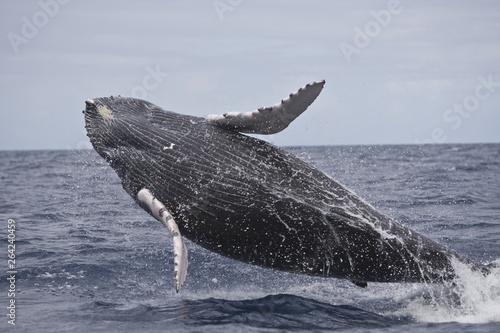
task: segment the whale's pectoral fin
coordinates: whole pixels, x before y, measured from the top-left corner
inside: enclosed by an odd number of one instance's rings
[[[284,99],[279,103],[267,108],[263,107],[253,111],[245,112],[230,112],[219,115],[208,115],[206,119],[209,123],[239,132],[259,134],[272,134],[277,133],[283,130],[296,118],[307,109],[307,108],[317,97],[320,93],[326,81],[322,80],[311,83],[290,94],[289,97]]]
[[[178,227],[170,212],[166,208],[164,204],[154,197],[150,190],[143,188],[137,193],[137,197],[140,202],[147,206],[153,216],[159,221],[166,226],[172,236],[174,252],[175,287],[177,292],[180,290],[186,280],[188,263],[187,251]]]

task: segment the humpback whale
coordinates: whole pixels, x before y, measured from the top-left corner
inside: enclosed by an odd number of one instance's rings
[[[441,282],[454,278],[453,259],[483,269],[464,256],[412,230],[376,209],[328,175],[288,152],[244,133],[271,134],[282,131],[317,99],[326,81],[317,81],[306,85],[271,107],[264,107],[248,112],[232,112],[204,117],[184,115],[165,110],[147,101],[125,97],[102,97],[87,100],[84,112],[86,130],[94,149],[116,171],[126,192],[147,212],[167,227],[173,240],[175,287],[177,293],[187,278],[188,254],[183,237],[213,252],[251,264],[274,269],[317,276],[348,279],[358,286],[366,287],[368,282]]]

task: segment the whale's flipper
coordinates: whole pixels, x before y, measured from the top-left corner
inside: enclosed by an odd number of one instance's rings
[[[317,97],[320,93],[326,81],[322,80],[311,83],[301,88],[276,104],[271,107],[264,107],[248,112],[228,112],[221,115],[208,115],[206,119],[208,122],[222,127],[240,132],[258,134],[272,134],[277,133],[283,130],[296,118],[307,109],[307,108]]]
[[[167,227],[172,237],[174,250],[175,280],[175,287],[177,292],[180,290],[186,280],[188,263],[187,251],[178,227],[170,212],[166,208],[164,204],[154,197],[150,190],[143,188],[137,194],[137,199],[148,207],[152,215],[159,221]]]

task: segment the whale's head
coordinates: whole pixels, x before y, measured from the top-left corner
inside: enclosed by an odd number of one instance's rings
[[[136,177],[131,173],[130,162],[134,156],[140,161],[144,156],[146,142],[150,136],[149,130],[153,127],[151,121],[153,110],[160,110],[164,112],[161,108],[153,104],[143,100],[125,97],[115,97],[102,97],[91,99],[85,101],[86,106],[83,112],[85,120],[85,127],[89,138],[95,150],[118,174],[124,184],[125,189],[132,192],[136,191],[142,185],[133,181]]]
[[[190,131],[188,127],[192,126],[197,121],[201,121],[196,117],[189,117],[165,110],[152,103],[139,99],[124,97],[101,97],[86,100],[86,107],[83,111],[87,134],[95,150],[118,174],[127,191],[134,194],[143,184],[138,182],[141,178],[137,174],[146,172],[143,161],[153,161],[159,159],[165,160],[169,158],[175,159],[178,154],[188,154],[189,150],[180,149],[183,135],[188,135]],[[176,147],[175,154],[170,156],[171,148]]]
[[[116,153],[120,148],[133,146],[137,137],[142,135],[144,127],[151,115],[151,110],[158,107],[146,101],[134,98],[120,97],[112,97],[89,98],[86,102],[86,107],[83,112],[85,117],[85,125],[88,136],[94,148],[107,162],[111,164],[116,161]]]

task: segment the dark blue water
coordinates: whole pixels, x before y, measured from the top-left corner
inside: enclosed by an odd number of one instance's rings
[[[213,254],[188,241],[189,269],[187,282],[179,294],[175,293],[173,283],[173,264],[170,237],[164,227],[138,207],[123,190],[115,174],[94,151],[37,151],[33,152],[0,152],[0,221],[2,236],[0,319],[0,331],[33,332],[76,331],[85,332],[279,332],[303,330],[326,331],[342,329],[347,332],[500,332],[500,270],[485,277],[464,267],[457,267],[460,277],[454,285],[390,284],[370,284],[366,290],[342,280],[306,277],[255,267]],[[294,153],[328,173],[381,210],[422,233],[477,261],[488,262],[500,259],[500,144],[482,145],[358,146],[290,148]],[[16,297],[8,297],[8,219],[15,220]],[[15,299],[15,326],[8,324],[9,301]]]

